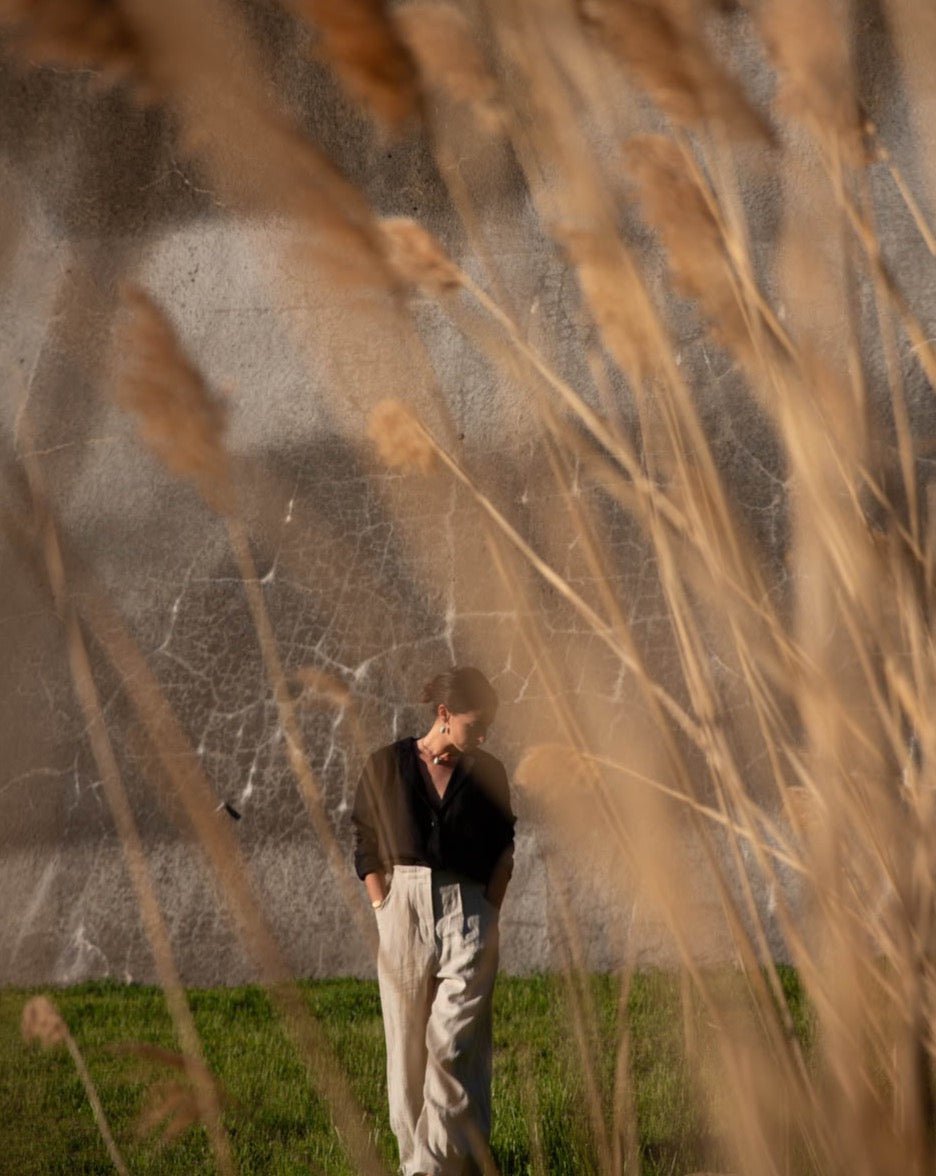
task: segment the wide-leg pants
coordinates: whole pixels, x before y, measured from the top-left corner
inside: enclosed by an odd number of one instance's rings
[[[491,1004],[498,954],[498,911],[485,899],[483,885],[457,875],[419,866],[395,866],[388,898],[376,912],[379,934],[378,976],[386,1040],[390,1121],[399,1145],[401,1171],[407,1176],[467,1176],[485,1170],[490,1132],[492,1044]]]

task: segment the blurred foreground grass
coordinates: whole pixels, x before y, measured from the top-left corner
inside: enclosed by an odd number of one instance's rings
[[[246,1174],[352,1173],[329,1115],[260,987],[191,991],[190,1000],[209,1064],[222,1083],[237,1170]],[[509,978],[498,979],[495,1002],[494,1153],[504,1175],[580,1176],[597,1170],[584,1076],[565,984],[553,977]],[[695,1004],[685,1009],[676,976],[648,972],[633,976],[622,1018],[619,980],[604,976],[589,979],[594,1017],[577,1031],[588,1036],[588,1054],[598,1065],[593,1077],[607,1113],[611,1107],[621,1025],[627,1023],[633,1087],[616,1095],[630,1100],[643,1172],[682,1173],[726,1160],[705,1130],[684,1048],[686,1033],[705,1038],[707,1017]],[[175,1077],[165,1066],[115,1049],[120,1043],[145,1042],[175,1049],[171,1023],[159,988],[106,982],[81,985],[51,993],[84,1054],[130,1171],[166,1176],[214,1171],[203,1127],[190,1128],[172,1143],[161,1141],[158,1129],[141,1139],[135,1128],[149,1088]],[[113,1172],[73,1065],[64,1049],[41,1050],[21,1042],[18,1019],[29,992],[3,989],[0,995],[0,1171],[6,1176],[74,1175]],[[310,1012],[325,1026],[391,1171],[395,1153],[385,1105],[384,1057],[378,993],[375,982],[344,979],[303,984]],[[806,1034],[806,1013],[795,973],[785,971],[784,984],[797,1027]],[[741,981],[726,975],[726,982],[736,997]]]

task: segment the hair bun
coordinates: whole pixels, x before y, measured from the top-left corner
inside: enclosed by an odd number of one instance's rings
[[[431,704],[434,708],[443,703],[454,715],[475,710],[482,711],[492,723],[497,710],[498,700],[496,692],[482,671],[470,666],[455,666],[438,674],[426,683],[422,691],[421,702]]]

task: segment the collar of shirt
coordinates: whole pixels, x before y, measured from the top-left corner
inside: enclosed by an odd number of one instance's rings
[[[470,773],[475,758],[468,752],[461,754],[457,759],[443,797],[439,806],[440,811],[448,807],[454,797],[462,788]],[[410,761],[405,776],[418,790],[421,797],[426,803],[430,803],[423,790],[419,762],[419,753],[416,737],[409,740],[408,749]],[[404,749],[408,748],[404,743]]]

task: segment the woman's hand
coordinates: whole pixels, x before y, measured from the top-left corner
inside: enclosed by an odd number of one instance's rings
[[[485,896],[488,902],[499,910],[503,901],[512,870],[513,854],[509,849],[501,857],[497,863],[490,877],[485,890]]]

